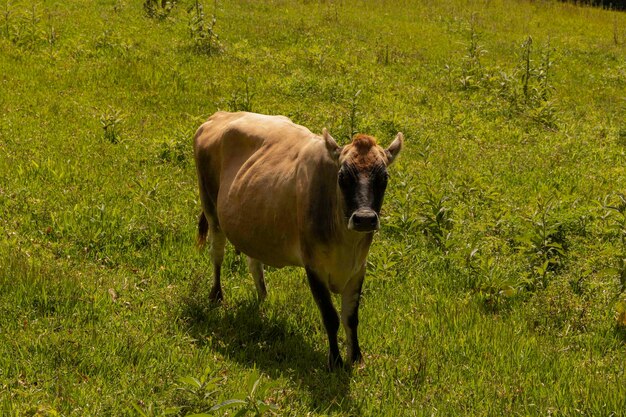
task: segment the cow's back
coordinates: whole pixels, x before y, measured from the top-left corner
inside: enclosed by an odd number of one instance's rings
[[[307,129],[294,123],[282,116],[268,116],[249,113],[228,113],[220,112],[211,117],[200,129],[196,137],[196,156],[200,174],[217,192],[216,198],[217,216],[222,230],[233,245],[244,253],[271,266],[303,265],[298,219],[298,199],[303,190],[298,190],[296,176],[299,165],[315,163],[315,155],[323,151],[323,142]]]

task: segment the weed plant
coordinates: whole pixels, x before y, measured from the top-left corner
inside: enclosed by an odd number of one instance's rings
[[[165,0],[144,0],[143,7],[147,17],[162,20],[166,19],[168,17],[176,3],[175,0],[171,1]]]
[[[221,53],[223,46],[215,29],[217,21],[215,12],[210,19],[207,18],[204,11],[204,6],[197,0],[187,11],[190,15],[189,26],[189,30],[193,45],[194,51],[200,54],[204,54],[209,56]]]

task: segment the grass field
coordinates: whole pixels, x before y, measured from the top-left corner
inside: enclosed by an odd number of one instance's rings
[[[482,415],[626,416],[626,14],[548,1],[469,0],[421,1],[180,1],[163,9],[160,2],[120,0],[0,1],[0,414],[10,416],[75,416],[248,415],[341,416]],[[393,169],[383,209],[382,229],[373,240],[361,307],[360,338],[365,360],[357,370],[326,372],[326,337],[302,269],[267,269],[268,299],[259,306],[244,260],[227,247],[224,305],[209,305],[210,261],[194,247],[199,205],[192,154],[192,136],[198,125],[217,109],[284,114],[318,133],[325,127],[344,144],[356,131],[374,134],[386,146],[398,130],[406,135],[406,147]]]

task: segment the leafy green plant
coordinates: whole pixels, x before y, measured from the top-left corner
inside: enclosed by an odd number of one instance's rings
[[[360,133],[362,121],[362,111],[360,101],[363,90],[355,83],[351,82],[349,83],[332,86],[328,89],[330,99],[341,103],[344,109],[341,113],[340,123],[334,129],[338,134],[336,138],[340,144],[350,143],[355,134]]]
[[[460,81],[462,89],[466,90],[478,87],[482,81],[484,74],[484,70],[481,61],[481,56],[487,52],[478,41],[478,33],[476,29],[476,15],[473,13],[470,22],[470,37],[467,52],[462,59]]]
[[[182,164],[186,161],[187,157],[187,150],[185,144],[180,142],[162,141],[159,153],[159,157],[162,161],[171,163]]]
[[[196,53],[212,56],[221,53],[223,49],[223,45],[220,40],[218,35],[215,30],[215,26],[217,22],[216,14],[214,13],[209,21],[204,13],[204,7],[199,0],[195,0],[194,4],[187,10],[190,14],[189,26],[189,30],[193,45],[193,48]]]
[[[176,4],[178,0],[144,0],[143,7],[147,17],[162,20],[166,19],[169,15]]]
[[[399,207],[398,207],[396,216],[390,218],[387,227],[395,232],[400,236],[410,239],[414,237],[415,233],[422,229],[424,224],[423,219],[416,217],[414,211],[417,203],[411,199],[416,188],[412,185],[406,185],[406,192],[401,200],[398,201]]]
[[[234,415],[238,417],[250,414],[259,417],[277,410],[277,407],[264,398],[268,395],[270,389],[273,389],[275,384],[262,384],[262,376],[255,371],[249,375],[247,383],[247,390],[243,399],[231,399],[223,402],[212,407],[210,411],[215,411],[227,408],[240,406],[242,408]]]
[[[611,195],[607,195],[604,199],[602,206],[605,211],[603,219],[609,223],[609,228],[619,240],[619,250],[615,257],[615,264],[613,268],[609,268],[606,272],[618,274],[620,284],[620,291],[623,292],[626,290],[626,195],[622,193],[616,193]]]
[[[484,309],[489,312],[498,312],[507,306],[509,301],[518,293],[519,282],[513,279],[506,271],[501,260],[491,254],[485,253],[478,247],[474,247],[470,252],[466,259],[467,264],[471,281],[471,286],[476,293]]]
[[[383,47],[379,47],[376,57],[376,61],[381,64],[385,65],[389,65],[390,61],[389,45],[385,44]]]
[[[199,413],[187,414],[187,417],[210,417],[214,412],[231,408],[240,408],[233,416],[239,417],[249,415],[260,417],[277,410],[277,407],[264,398],[268,395],[270,389],[274,388],[274,384],[262,384],[263,377],[255,370],[250,374],[242,392],[234,398],[228,399],[213,406],[206,412]],[[216,394],[223,378],[206,378],[198,379],[191,377],[185,377],[178,380],[183,385],[182,389],[189,391],[200,400],[204,401]]]
[[[5,9],[3,13],[4,21],[4,34],[7,39],[10,39],[10,20],[12,16],[11,2],[7,1],[5,4]]]
[[[210,368],[206,368],[204,372],[200,378],[190,376],[180,377],[178,380],[180,390],[190,394],[194,401],[194,403],[203,404],[218,393],[220,387],[224,381],[224,377],[214,377]]]
[[[540,58],[537,64],[533,50],[534,42],[532,37],[528,36],[522,43],[518,55],[518,66],[511,74],[501,70],[500,80],[501,95],[509,101],[510,108],[514,114],[524,114],[546,127],[552,129],[557,129],[556,119],[557,111],[555,103],[552,96],[555,89],[551,82],[551,76],[553,64],[553,49],[549,41],[540,51]]]
[[[398,61],[399,55],[398,57],[399,51],[392,46],[391,47],[389,43],[381,41],[377,46],[376,53],[376,63],[381,64],[379,65],[387,66],[393,63]]]
[[[50,56],[54,56],[53,55],[54,48],[58,40],[59,36],[53,22],[52,14],[48,12],[48,27],[46,39],[49,46],[49,52]]]
[[[113,144],[118,144],[121,140],[120,135],[121,125],[123,121],[123,116],[120,110],[109,107],[105,113],[100,116],[100,123],[103,130],[103,135],[104,139]]]
[[[566,254],[566,249],[564,245],[564,237],[560,223],[552,219],[550,215],[553,208],[552,200],[540,197],[537,203],[537,208],[533,214],[527,219],[530,229],[522,236],[517,239],[520,244],[520,248],[524,254],[528,257],[528,262],[531,269],[531,274],[527,284],[531,289],[539,287],[543,288],[547,287],[549,274],[554,272],[562,267]]]
[[[243,91],[239,90],[234,91],[227,103],[230,111],[236,112],[237,111],[253,111],[253,99],[256,93],[252,91],[253,80],[249,77],[245,79]]]
[[[17,13],[12,7],[11,2],[7,2],[5,6],[4,15],[4,36],[14,44],[25,49],[33,49],[46,43],[55,42],[57,38],[55,30],[47,31],[43,24],[42,14],[34,2],[28,10],[17,10]]]
[[[445,253],[449,251],[452,245],[451,234],[454,225],[453,214],[453,210],[449,203],[450,197],[442,193],[438,193],[428,188],[425,196],[421,199],[418,217],[420,222],[420,227],[423,233],[429,240],[433,244]]]
[[[188,144],[188,139],[191,135],[185,131],[181,131],[176,133],[173,137],[163,140],[160,147],[158,155],[159,159],[164,162],[176,164],[182,166],[187,162],[190,152]]]

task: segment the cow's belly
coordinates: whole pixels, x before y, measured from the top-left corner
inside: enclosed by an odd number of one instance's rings
[[[260,261],[265,264],[276,267],[303,265],[297,223],[295,189],[288,184],[276,184],[275,179],[270,176],[255,175],[246,177],[238,178],[226,186],[221,188],[218,197],[218,216],[221,228],[229,241],[239,250],[245,254]]]
[[[260,261],[264,264],[276,267],[290,266],[302,266],[302,262],[299,245],[293,237],[286,233],[282,233],[280,224],[273,223],[269,224],[257,223],[251,226],[246,221],[239,219],[235,219],[230,216],[225,216],[220,219],[222,229],[228,240],[234,245],[236,249],[249,256]],[[245,216],[244,211],[241,216]]]

